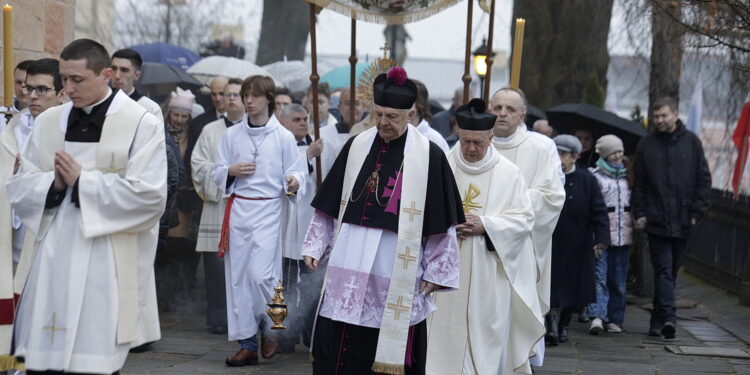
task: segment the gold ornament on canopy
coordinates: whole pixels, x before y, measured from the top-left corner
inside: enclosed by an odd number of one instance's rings
[[[304,0],[307,2],[342,14],[348,17],[367,22],[396,25],[418,21],[438,13],[460,2],[460,0]]]

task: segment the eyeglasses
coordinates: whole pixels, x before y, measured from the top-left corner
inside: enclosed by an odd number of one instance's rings
[[[54,89],[49,87],[43,86],[35,86],[37,87],[25,85],[22,88],[25,94],[30,95],[35,91],[36,91],[38,95],[43,96],[47,94],[50,90]]]
[[[219,92],[212,92],[209,94],[213,97],[218,97],[223,96],[223,93]]]
[[[240,94],[236,93],[226,93],[222,95],[224,96],[224,97],[229,99],[234,98],[239,98],[240,96]]]

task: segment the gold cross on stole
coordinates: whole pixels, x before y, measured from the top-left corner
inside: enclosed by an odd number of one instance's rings
[[[466,192],[465,197],[462,201],[463,210],[465,214],[474,209],[480,209],[483,207],[474,201],[480,194],[480,190],[475,186],[473,184],[469,184]]]
[[[410,254],[410,248],[408,245],[405,249],[404,253],[399,253],[397,257],[402,260],[403,260],[403,269],[407,269],[409,264],[409,262],[418,260],[416,258],[416,257]]]
[[[408,312],[410,307],[403,305],[403,296],[398,296],[396,304],[390,303],[386,306],[388,307],[386,308],[394,310],[394,319],[396,320],[400,320],[400,316],[401,312]]]
[[[416,204],[413,200],[410,207],[406,208],[402,208],[403,212],[409,215],[409,220],[411,223],[414,219],[414,215],[421,215],[423,211],[416,209]]]
[[[51,338],[52,344],[54,344],[56,331],[66,331],[66,328],[56,326],[56,312],[53,312],[52,321],[52,325],[50,326],[44,326],[42,329],[46,331],[51,331]]]

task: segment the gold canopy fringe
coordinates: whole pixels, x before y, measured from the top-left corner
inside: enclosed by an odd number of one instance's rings
[[[17,370],[24,371],[24,363],[18,362],[16,358],[12,356],[8,355],[0,355],[0,371],[4,371]]]
[[[311,3],[323,8],[331,10],[357,20],[367,22],[394,25],[404,24],[418,21],[436,14],[458,3],[461,0],[439,0],[428,7],[424,8],[418,8],[414,10],[403,12],[404,14],[389,12],[379,12],[366,9],[362,7],[355,8],[349,5],[343,4],[339,1],[335,0],[305,0],[307,3]]]
[[[391,364],[379,362],[374,362],[371,370],[376,373],[382,373],[396,375],[405,375],[405,366],[402,364]]]

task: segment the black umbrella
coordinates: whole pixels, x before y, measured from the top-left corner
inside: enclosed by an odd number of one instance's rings
[[[191,75],[180,69],[172,66],[159,63],[149,62],[144,62],[142,68],[142,76],[137,82],[137,84],[142,86],[149,85],[174,84],[184,88],[198,88],[204,85]]]
[[[545,113],[537,107],[531,105],[527,105],[527,111],[525,121],[528,129],[533,129],[533,125],[537,120],[542,119],[548,119]]]
[[[572,134],[576,128],[582,127],[590,129],[595,140],[604,135],[613,134],[619,137],[623,142],[626,154],[630,155],[635,153],[637,145],[641,138],[647,135],[646,130],[637,123],[622,118],[612,113],[588,104],[573,104],[569,103],[560,105],[552,108],[547,111],[547,115],[551,125],[561,133],[565,133]]]

